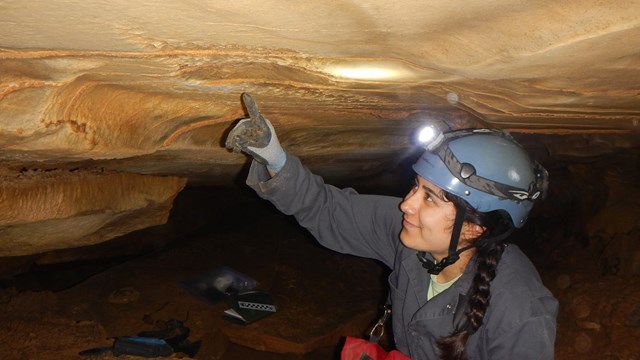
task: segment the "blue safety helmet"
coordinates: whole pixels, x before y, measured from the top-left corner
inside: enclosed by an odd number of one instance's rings
[[[476,129],[474,130],[461,130],[445,133],[432,133],[431,139],[425,139],[423,145],[427,149],[413,166],[416,173],[440,188],[465,200],[474,208],[481,212],[503,210],[508,213],[514,226],[518,228],[523,226],[535,201],[546,196],[548,172],[536,162],[532,161],[522,147],[507,132],[487,129]]]

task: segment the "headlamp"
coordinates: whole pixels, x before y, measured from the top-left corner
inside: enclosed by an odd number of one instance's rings
[[[444,139],[444,134],[436,127],[432,125],[429,125],[422,128],[418,131],[417,138],[418,143],[422,146],[429,151],[433,150],[441,144]]]

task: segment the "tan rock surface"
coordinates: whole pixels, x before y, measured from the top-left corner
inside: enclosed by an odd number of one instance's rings
[[[392,4],[383,0],[299,3],[246,0],[229,2],[157,1],[36,1],[1,0],[0,5],[0,139],[0,160],[12,177],[19,177],[21,168],[41,170],[99,167],[122,173],[120,182],[134,174],[179,176],[195,183],[231,184],[247,157],[228,153],[221,144],[233,121],[244,116],[239,94],[249,91],[274,124],[285,147],[324,175],[345,178],[378,173],[406,159],[411,150],[408,134],[420,123],[431,118],[444,121],[454,128],[482,124],[511,128],[518,132],[593,134],[601,130],[637,140],[621,144],[587,142],[589,151],[600,153],[637,145],[640,53],[640,1],[607,2],[596,1],[532,2],[505,0],[471,3],[461,0],[406,0]],[[17,193],[3,195],[4,207],[21,207],[20,213],[36,207],[42,218],[24,222],[15,211],[4,214],[6,223],[0,254],[26,254],[99,242],[144,225],[127,216],[147,218],[123,203],[119,212],[97,205],[88,212],[58,216],[45,198],[26,196],[16,203]],[[181,188],[175,180],[165,179],[167,188],[162,200],[154,199],[168,212],[171,195]],[[37,190],[65,200],[74,183]],[[44,233],[58,233],[70,236],[48,236],[47,246],[37,247],[25,238]],[[127,202],[116,189],[95,184],[76,185],[83,190],[99,186],[117,201]],[[550,150],[563,154],[586,150],[579,144],[568,143]],[[103,196],[84,191],[85,202],[100,204]],[[164,215],[155,214],[144,226],[158,223]],[[144,187],[139,182],[131,190],[132,194]],[[76,206],[62,203],[61,208]]]
[[[184,186],[187,181],[183,178],[151,176],[121,173],[104,173],[104,170],[84,171],[70,171],[52,170],[46,172],[23,170],[18,177],[0,176],[0,235],[2,242],[0,249],[0,256],[18,256],[44,252],[49,250],[60,249],[90,245],[114,238],[132,231],[163,223],[166,221],[175,196]]]

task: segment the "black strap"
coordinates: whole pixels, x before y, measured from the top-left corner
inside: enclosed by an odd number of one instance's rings
[[[458,260],[461,253],[473,247],[473,244],[457,250],[459,239],[466,213],[465,209],[461,209],[456,212],[456,214],[447,256],[437,263],[426,258],[426,252],[418,252],[417,256],[422,265],[430,274],[437,275],[445,268]]]

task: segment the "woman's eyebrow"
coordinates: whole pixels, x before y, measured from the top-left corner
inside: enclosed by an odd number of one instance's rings
[[[446,200],[442,191],[438,192],[427,186],[425,185],[420,186],[426,191],[431,194],[433,195],[440,200],[445,201],[447,201]]]
[[[434,195],[439,198],[440,198],[440,195],[435,191],[429,187],[425,185],[422,185],[422,188],[426,191]]]
[[[433,195],[439,199],[444,200],[442,192],[438,192],[434,190],[426,185],[420,185],[420,182],[418,178],[415,178],[415,181],[416,185],[420,186],[422,189]]]

